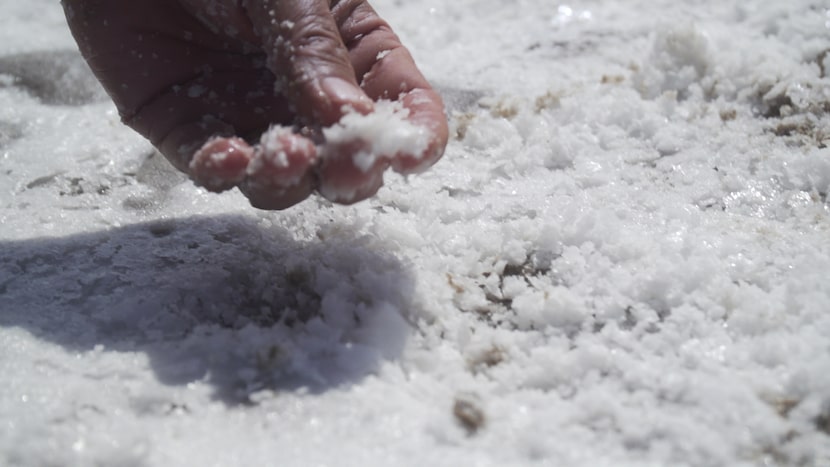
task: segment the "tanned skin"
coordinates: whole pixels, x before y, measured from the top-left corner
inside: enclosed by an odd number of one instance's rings
[[[178,169],[188,173],[196,183],[216,192],[238,187],[256,208],[285,209],[305,199],[316,190],[328,193],[352,193],[347,199],[329,195],[336,202],[351,203],[374,195],[382,183],[382,174],[390,165],[402,174],[423,171],[442,156],[449,132],[441,98],[419,71],[405,46],[365,0],[62,0],[68,23],[85,59],[115,103],[124,122],[150,140]],[[409,111],[409,121],[428,129],[432,141],[422,155],[386,155],[365,171],[353,165],[351,155],[360,148],[360,141],[327,151],[325,161],[318,156],[319,128],[336,123],[347,111],[370,113],[379,99],[400,100]],[[281,133],[276,145],[260,145],[260,135],[274,125],[292,129]],[[283,151],[280,165],[266,152]]]

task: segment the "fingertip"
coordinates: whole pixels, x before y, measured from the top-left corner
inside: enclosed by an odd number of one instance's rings
[[[401,99],[403,106],[410,111],[408,119],[413,123],[426,127],[434,134],[435,141],[439,142],[448,140],[448,123],[442,98],[434,89],[428,88],[418,88],[410,91],[404,95]]]
[[[404,107],[409,110],[408,120],[413,124],[426,129],[429,133],[429,141],[425,150],[416,155],[408,154],[399,154],[393,160],[393,170],[403,174],[412,174],[422,172],[436,163],[444,154],[449,138],[449,129],[442,99],[438,93],[431,89],[414,89],[401,98]]]
[[[326,199],[337,204],[348,205],[354,204],[367,199],[375,195],[384,184],[383,175],[383,170],[378,173],[373,173],[371,177],[359,185],[354,186],[346,184],[326,183],[321,183],[317,189],[319,194]]]
[[[260,185],[252,183],[248,180],[243,181],[239,186],[240,191],[245,195],[252,207],[264,210],[285,210],[305,200],[313,191],[313,185],[312,180],[308,177],[304,177],[295,185],[285,188],[278,188],[272,187],[265,189]]]
[[[248,178],[256,179],[275,186],[290,186],[307,173],[317,160],[317,149],[313,142],[306,137],[293,133],[290,129],[282,127],[274,127],[263,134],[259,145],[255,148],[252,160],[247,169],[246,174]]]
[[[412,175],[422,173],[434,165],[443,156],[445,149],[446,141],[434,140],[430,144],[425,151],[417,156],[407,153],[398,154],[392,161],[392,169],[397,172],[404,175]]]
[[[244,180],[239,185],[240,189],[254,208],[269,210],[283,210],[305,200],[314,190],[314,181],[311,169],[317,161],[316,147],[308,138],[292,133],[288,128],[273,128],[261,136],[261,141],[254,151],[252,159],[247,168]]]
[[[221,137],[215,137],[210,139],[195,153],[188,166],[188,173],[196,184],[214,192],[221,192],[231,189],[244,179],[248,165],[253,156],[253,148],[240,138],[234,137],[229,138]]]
[[[385,158],[377,158],[370,166],[362,166],[356,162],[356,156],[361,150],[360,143],[354,141],[353,143],[335,147],[328,147],[318,170],[318,176],[319,182],[318,191],[320,195],[329,200],[340,204],[352,204],[373,196],[383,185],[383,175],[390,162]]]

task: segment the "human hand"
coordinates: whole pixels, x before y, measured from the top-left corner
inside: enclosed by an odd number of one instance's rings
[[[196,183],[217,192],[238,186],[256,208],[281,210],[301,201],[317,190],[336,202],[351,203],[372,196],[381,185],[383,172],[390,166],[402,173],[418,172],[432,165],[442,155],[449,136],[442,101],[418,70],[407,49],[365,0],[148,0],[121,2],[110,0],[62,0],[69,25],[84,57],[115,103],[124,122],[148,138],[177,168],[188,173]],[[351,157],[368,142],[358,140],[326,150],[323,158],[314,143],[321,143],[319,129],[337,123],[347,112],[371,113],[377,100],[399,100],[409,112],[406,120],[428,131],[429,141],[421,154],[387,154],[366,167],[358,167]],[[274,124],[295,129],[276,132],[260,142],[260,136]]]

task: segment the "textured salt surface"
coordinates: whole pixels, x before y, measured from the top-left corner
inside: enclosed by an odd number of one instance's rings
[[[454,136],[442,161],[418,178],[392,177],[374,199],[346,208],[315,198],[283,213],[256,212],[236,191],[216,196],[194,187],[120,124],[111,105],[74,94],[94,83],[59,80],[55,93],[75,97],[58,104],[19,77],[49,75],[48,60],[31,60],[73,47],[54,1],[0,2],[0,63],[20,63],[0,70],[0,370],[0,464],[7,465],[660,465],[830,465],[830,206],[828,35],[829,8],[819,2],[655,1],[556,3],[522,0],[510,5],[494,0],[373,1],[409,46],[425,73],[446,94]]]
[[[427,148],[429,141],[429,133],[427,129],[413,124],[406,120],[409,112],[398,102],[382,100],[376,103],[374,112],[368,115],[363,115],[353,112],[346,115],[336,124],[323,130],[326,146],[335,148],[356,141],[365,142],[365,147],[353,155],[354,165],[365,172],[375,165],[378,158],[392,158],[399,154],[419,158]],[[325,158],[325,146],[322,153]]]

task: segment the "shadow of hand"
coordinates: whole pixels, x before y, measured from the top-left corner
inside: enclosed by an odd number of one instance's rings
[[[407,310],[412,284],[410,274],[393,257],[374,251],[345,229],[332,241],[303,243],[293,239],[281,228],[264,228],[248,217],[180,218],[162,223],[140,224],[91,234],[0,243],[0,326],[20,326],[38,337],[76,351],[87,351],[101,345],[105,351],[146,353],[159,381],[174,386],[200,380],[213,384],[216,397],[228,403],[245,403],[257,390],[305,387],[318,392],[371,374],[382,360],[397,358],[411,329],[402,314]]]

